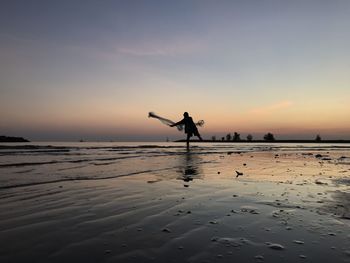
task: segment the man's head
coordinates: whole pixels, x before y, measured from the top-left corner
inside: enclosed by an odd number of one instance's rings
[[[186,118],[189,117],[189,116],[188,112],[184,112],[183,116]]]

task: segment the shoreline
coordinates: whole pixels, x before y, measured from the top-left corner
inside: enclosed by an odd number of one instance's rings
[[[223,140],[225,141],[215,140],[217,141],[209,140],[201,140],[203,141],[197,140],[190,140],[190,142],[203,143],[292,143],[305,143],[310,144],[308,143],[319,144],[328,143],[328,144],[332,143],[341,144],[349,144],[350,140],[324,140],[320,141],[310,140],[276,140],[272,141],[260,140],[255,140],[249,141],[245,140],[235,141],[229,141]],[[174,142],[186,142],[185,138],[180,140],[172,141]]]

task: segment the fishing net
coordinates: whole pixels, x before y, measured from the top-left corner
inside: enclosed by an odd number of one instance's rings
[[[153,118],[157,119],[163,123],[164,124],[168,126],[175,124],[175,122],[168,119],[162,117],[158,115],[153,112],[149,112],[148,116],[149,118]],[[196,124],[196,126],[198,126],[202,127],[204,124],[204,120],[201,120],[194,124]],[[182,131],[184,129],[184,125],[177,125],[176,128],[180,131]]]
[[[157,119],[163,123],[164,124],[168,126],[175,124],[175,122],[168,119],[164,118],[160,116],[159,116],[153,112],[149,112],[148,116],[149,118],[153,118]],[[177,125],[176,128],[180,131],[182,131],[184,125]]]
[[[202,127],[205,123],[204,120],[199,120],[196,124],[195,122],[196,126]]]

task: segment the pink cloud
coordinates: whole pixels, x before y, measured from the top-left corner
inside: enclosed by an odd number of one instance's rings
[[[161,40],[155,40],[148,42],[131,44],[126,47],[118,47],[117,49],[118,53],[123,54],[134,56],[173,56],[185,54],[190,54],[204,49],[202,42],[195,39],[183,38],[177,38],[179,39]]]

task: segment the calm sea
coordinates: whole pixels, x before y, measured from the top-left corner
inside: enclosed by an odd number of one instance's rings
[[[184,161],[189,162],[213,162],[222,155],[236,153],[271,151],[275,152],[290,151],[333,151],[337,150],[350,151],[350,144],[310,144],[256,143],[192,143],[190,153],[186,151],[184,143],[146,142],[32,142],[30,143],[6,143],[0,144],[0,189],[55,182],[77,180],[87,180],[106,179],[124,176],[133,176],[145,173],[160,173],[165,174],[169,171],[180,168],[184,165]]]

